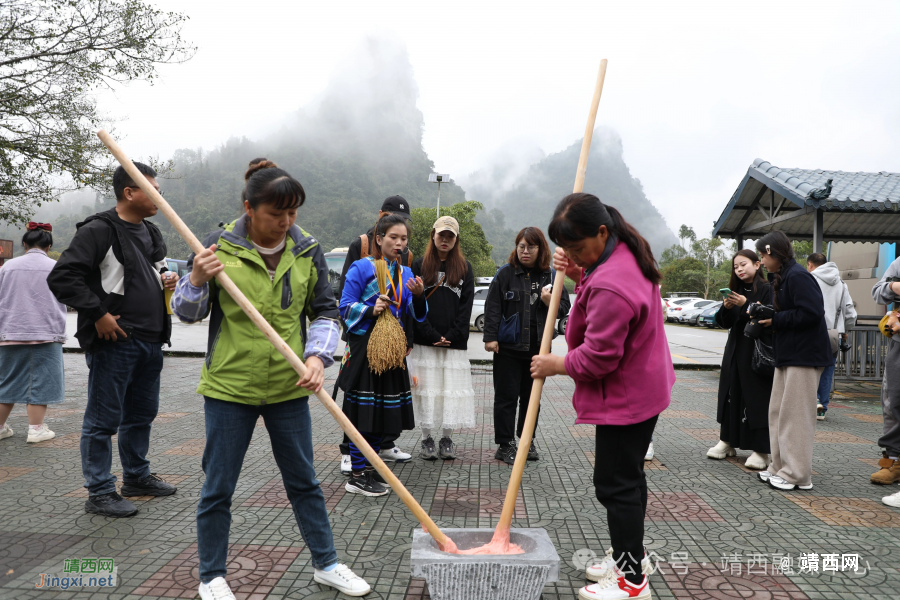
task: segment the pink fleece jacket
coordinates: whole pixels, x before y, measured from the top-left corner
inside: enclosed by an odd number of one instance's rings
[[[566,339],[569,350],[565,358],[565,369],[576,383],[573,401],[578,424],[625,425],[640,423],[660,413],[669,406],[675,375],[662,319],[659,288],[644,277],[631,250],[621,240],[610,257],[576,287],[576,298],[571,308],[566,330]]]

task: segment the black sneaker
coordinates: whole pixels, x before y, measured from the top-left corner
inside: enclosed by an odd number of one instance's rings
[[[455,446],[450,438],[444,436],[439,442],[439,457],[444,460],[449,460],[456,459]]]
[[[177,489],[175,486],[167,483],[153,473],[136,481],[124,481],[121,491],[121,495],[129,497],[134,496],[154,496],[159,497],[172,495],[176,493]]]
[[[114,518],[129,517],[138,513],[138,510],[133,503],[125,499],[116,492],[98,495],[91,495],[85,504],[85,512]]]
[[[536,447],[536,443],[533,439],[532,441],[527,454],[527,461],[537,461],[541,459]]]
[[[506,444],[501,444],[495,453],[494,458],[510,465],[514,465],[517,449],[514,443],[508,443]]]
[[[376,481],[373,475],[374,471],[366,471],[361,474],[352,474],[349,480],[345,485],[345,490],[350,493],[361,494],[367,496],[374,497],[386,495],[390,491],[385,485]]]
[[[430,436],[421,442],[421,449],[419,453],[420,458],[431,461],[436,460],[438,457],[433,439]]]

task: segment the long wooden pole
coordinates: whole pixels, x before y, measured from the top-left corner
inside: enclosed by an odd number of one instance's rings
[[[534,381],[524,424],[503,507],[494,535],[494,541],[504,538],[508,542],[513,513],[536,423],[543,386],[545,378],[538,378]],[[607,59],[601,61],[587,123],[575,179],[573,193],[582,192],[595,122],[607,68]],[[557,270],[540,348],[541,355],[550,353],[554,329],[565,279],[565,271]]]
[[[452,542],[438,527],[358,431],[323,387],[315,394],[332,416],[424,527],[434,538],[441,548],[456,549]],[[134,181],[159,209],[196,255],[204,250],[201,243],[166,201],[138,170],[118,145],[105,130],[100,130],[97,135]],[[307,370],[302,361],[290,347],[278,334],[224,272],[220,272],[216,277],[217,282],[239,305],[251,320],[263,333],[302,378]]]

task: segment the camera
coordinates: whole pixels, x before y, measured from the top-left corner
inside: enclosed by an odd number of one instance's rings
[[[745,327],[744,331],[744,335],[752,339],[759,339],[763,331],[763,326],[759,324],[759,320],[771,319],[774,315],[775,311],[773,307],[769,305],[763,305],[756,303],[749,305],[748,310],[751,319]]]
[[[851,348],[851,347],[848,341],[843,338],[840,338],[839,345],[839,350],[843,353],[844,353],[848,352]]]
[[[756,303],[748,305],[748,313],[752,319],[761,320],[771,319],[774,317],[775,311],[771,305],[764,305]]]

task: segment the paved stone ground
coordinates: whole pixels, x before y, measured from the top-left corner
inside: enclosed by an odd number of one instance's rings
[[[651,577],[655,598],[850,599],[895,599],[900,588],[900,511],[881,505],[880,497],[894,491],[867,482],[879,454],[875,442],[881,429],[878,385],[860,384],[842,387],[825,422],[818,424],[812,492],[779,493],[758,482],[738,461],[706,460],[704,451],[715,442],[715,372],[679,371],[671,408],[661,416],[655,437],[657,459],[646,465],[650,489],[646,542],[660,562],[662,573]],[[85,514],[78,445],[80,422],[86,399],[86,370],[82,355],[66,355],[67,402],[49,413],[48,423],[58,434],[54,440],[26,448],[24,411],[16,408],[9,422],[18,433],[0,444],[0,598],[91,598],[104,599],[193,598],[197,588],[195,509],[203,480],[200,464],[204,434],[201,400],[194,392],[202,359],[166,358],[160,414],[154,427],[151,450],[152,469],[180,487],[177,496],[137,501],[141,512],[132,519],[112,520]],[[528,464],[513,526],[546,528],[563,561],[559,582],[545,587],[544,599],[571,599],[585,582],[580,564],[590,552],[601,554],[609,543],[604,511],[594,498],[592,484],[593,428],[574,425],[570,381],[555,377],[547,382],[539,431],[542,461]],[[289,506],[261,423],[247,456],[233,506],[229,578],[239,598],[327,599],[340,594],[313,583],[309,556]],[[317,468],[327,500],[340,557],[374,586],[370,599],[413,600],[428,598],[427,585],[409,577],[410,532],[417,525],[395,495],[374,499],[345,494],[336,445],[340,437],[338,427],[317,401],[313,401]],[[474,367],[479,425],[454,437],[462,450],[460,460],[430,463],[416,460],[393,469],[441,527],[493,527],[511,468],[492,459],[493,444],[491,374],[487,368]],[[35,588],[41,573],[63,573],[65,559],[113,558],[118,572],[117,587],[61,591]],[[825,571],[825,554],[859,555],[861,571]],[[819,554],[819,571],[799,573],[801,554]],[[792,558],[794,574],[774,569],[774,554]],[[400,438],[401,447],[412,450],[420,439],[415,431]],[[122,472],[116,457],[113,471]]]

